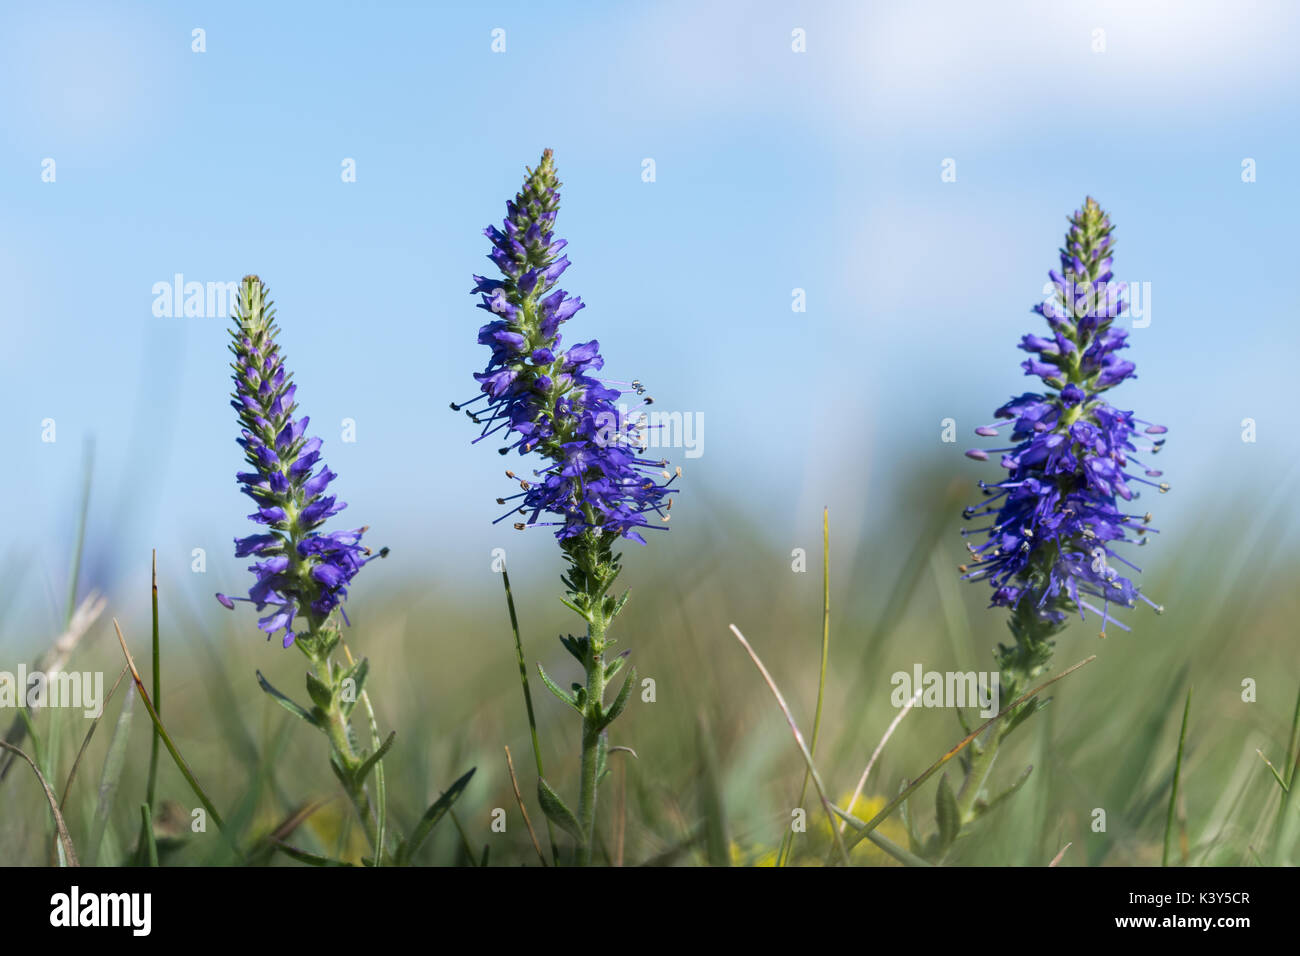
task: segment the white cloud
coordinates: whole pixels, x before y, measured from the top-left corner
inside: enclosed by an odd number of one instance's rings
[[[1172,114],[1232,113],[1259,103],[1297,98],[1300,74],[1288,43],[1300,24],[1300,4],[1110,0],[1106,2],[898,2],[799,6],[771,3],[646,5],[635,20],[619,15],[591,26],[589,49],[607,51],[600,68],[610,76],[606,92],[640,114],[798,119],[839,128],[849,135],[942,128],[998,136],[1013,128],[1059,116],[1059,128],[1044,127],[1043,135],[1068,135],[1072,128],[1101,129],[1118,112],[1160,120]],[[795,26],[807,30],[807,53],[791,53],[790,32]],[[1093,53],[1095,29],[1104,30],[1105,52]]]

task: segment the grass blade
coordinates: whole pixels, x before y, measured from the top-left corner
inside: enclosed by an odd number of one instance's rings
[[[501,571],[516,652],[522,688],[530,731],[530,737],[539,779],[545,776],[534,710],[523,651],[517,615],[507,570],[503,565]],[[559,858],[559,850],[551,820],[546,816],[546,825],[548,838],[551,848],[553,863],[558,864]]]
[[[152,552],[151,575],[152,645],[152,676],[153,704],[156,711],[162,714],[159,627],[156,548]],[[157,771],[160,748],[160,736],[155,725],[152,737],[146,801],[151,812],[155,805]]]
[[[706,859],[711,866],[726,867],[731,865],[730,849],[731,842],[725,804],[721,786],[718,759],[713,737],[705,716],[702,712],[698,717],[696,729],[697,748],[701,765],[700,781],[703,797],[705,822],[703,827]]]
[[[1284,794],[1290,790],[1284,778],[1274,765],[1260,749],[1256,747],[1256,752],[1264,762],[1279,785]]]
[[[898,727],[902,720],[921,698],[924,688],[919,686],[915,694],[893,719],[869,759],[849,801],[849,807],[855,806],[862,793],[870,773],[888,741]],[[841,820],[841,833],[847,826],[847,820]]]
[[[508,770],[514,793],[532,843],[543,867],[549,866],[542,850],[527,811],[517,780],[509,747],[505,746],[505,751]]]
[[[933,864],[908,850],[899,846],[875,830],[867,831],[867,839],[871,842],[906,866],[919,867],[933,867]],[[864,826],[864,822],[844,809],[833,805],[833,809],[846,826],[851,823],[857,828]]]
[[[253,865],[264,865],[269,862],[278,846],[295,832],[309,817],[338,798],[324,798],[302,804],[294,808],[284,820],[273,828],[252,847],[248,855],[248,862]]]
[[[79,585],[86,533],[89,505],[92,483],[95,447],[93,439],[87,439],[83,447],[84,460],[83,467],[83,483],[77,533],[69,579],[69,589],[65,621],[65,628],[71,623],[76,607],[76,595]]]
[[[91,840],[87,850],[87,864],[93,866],[97,864],[99,850],[109,819],[125,762],[130,733],[130,723],[134,708],[135,690],[134,685],[128,687],[127,694],[113,732],[101,772],[96,808],[93,819]]]
[[[833,807],[796,722],[777,686],[761,660],[737,627],[733,624],[729,627],[750,656],[774,695],[791,729],[798,747],[805,761],[826,813],[837,849],[844,862],[848,863],[848,850],[836,825],[836,818]]]
[[[1091,655],[1022,695],[1004,708],[997,714],[971,732],[909,784],[875,816],[851,835],[847,844],[849,849],[865,838],[904,802],[931,776],[956,756],[989,727],[1015,708],[1057,682],[1095,660],[1097,655]]]
[[[125,641],[119,624],[115,618],[113,624],[137,690],[165,746],[182,775],[202,804],[206,812],[223,833],[225,829],[222,817],[204,791],[182,757],[168,734],[145,691],[144,686]]]
[[[96,593],[90,593],[74,613],[71,621],[64,631],[38,659],[33,667],[29,668],[29,674],[39,671],[49,675],[62,671],[73,653],[107,605],[106,599]],[[14,747],[20,746],[27,732],[30,718],[35,712],[32,708],[21,708],[3,739]],[[0,760],[0,783],[4,780],[16,758],[12,750],[7,748],[4,758]]]
[[[141,803],[141,832],[139,852],[142,865],[154,868],[158,868],[158,852],[153,830],[152,815],[148,803]]]
[[[351,868],[353,864],[340,860],[329,858],[308,852],[279,841],[274,841],[274,847],[295,860],[312,866],[323,867],[340,867]]]
[[[59,805],[61,810],[66,805],[66,801],[81,761],[95,732],[115,693],[127,672],[128,668],[124,665],[117,679],[103,703],[99,717],[94,718],[83,740],[69,773]]]
[[[22,750],[6,741],[0,740],[0,748],[21,758],[29,764],[45,792],[67,865],[76,867],[80,865],[67,827],[53,792],[36,763]]]
[[[1294,821],[1290,814],[1295,786],[1300,772],[1300,692],[1298,692],[1287,750],[1282,772],[1286,778],[1279,777],[1279,782],[1284,784],[1284,792],[1280,801],[1277,817],[1274,825],[1273,862],[1278,865],[1283,864],[1286,854],[1284,848],[1290,841],[1290,836],[1293,831]]]
[[[479,860],[475,855],[467,834],[454,809],[450,809],[448,813],[451,818],[461,840],[461,850],[469,864],[477,868],[479,865]]]
[[[1162,853],[1162,866],[1169,866],[1168,861],[1173,834],[1180,778],[1192,692],[1189,686],[1186,698],[1179,737],[1166,822]]]
[[[825,690],[829,645],[830,601],[829,566],[829,527],[828,508],[824,508],[823,519],[823,605],[821,654],[819,680],[810,755],[815,758],[819,738]],[[777,866],[785,866],[793,849],[794,831],[790,827],[786,832]],[[805,769],[796,806],[802,806],[804,801],[809,780],[809,768]]]

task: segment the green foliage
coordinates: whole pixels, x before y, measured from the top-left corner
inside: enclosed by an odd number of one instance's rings
[[[585,840],[585,834],[579,820],[544,778],[538,777],[538,799],[542,809],[548,819],[567,832],[580,844]]]
[[[87,862],[100,819],[99,864],[248,865],[481,864],[486,841],[489,866],[539,865],[528,834],[513,811],[507,833],[486,835],[492,808],[516,806],[500,744],[514,751],[520,787],[547,860],[558,856],[541,828],[552,820],[524,752],[531,740],[500,583],[488,580],[480,593],[441,594],[422,581],[394,581],[382,601],[368,604],[361,590],[348,639],[370,656],[350,661],[336,633],[321,637],[336,659],[306,687],[292,660],[232,618],[177,596],[190,577],[166,567],[159,553],[160,629],[166,641],[165,710],[141,733],[146,701],[129,673],[97,722],[38,709],[21,731],[64,819],[73,853]],[[996,758],[977,793],[962,792],[969,746],[899,801],[872,833],[901,854],[865,837],[850,851],[853,865],[1046,865],[1066,842],[1074,845],[1059,865],[1159,865],[1169,839],[1168,863],[1194,865],[1300,864],[1300,801],[1295,800],[1300,676],[1287,641],[1300,556],[1266,537],[1290,505],[1272,492],[1258,495],[1246,532],[1196,531],[1229,544],[1211,561],[1188,560],[1146,584],[1166,597],[1167,612],[1104,640],[1076,622],[1054,636],[1053,662],[1036,683],[1092,653],[1098,660],[1014,711],[1002,725]],[[805,766],[770,695],[726,631],[740,623],[785,692],[802,728],[811,730],[817,695],[823,595],[819,575],[790,573],[788,544],[723,507],[669,554],[637,554],[635,592],[603,640],[601,676],[609,684],[591,743],[600,797],[592,852],[596,862],[769,865],[781,847]],[[888,675],[918,662],[941,669],[979,670],[1004,627],[977,595],[958,592],[953,605],[936,586],[934,569],[956,561],[955,528],[931,517],[945,491],[909,476],[917,501],[843,532],[818,766],[840,814],[868,756],[893,718]],[[983,720],[975,714],[917,708],[905,718],[869,776],[863,796],[874,816]],[[20,865],[56,864],[68,857],[43,788],[22,757],[0,780],[0,859]],[[513,596],[527,612],[519,640],[529,669],[540,655],[565,697],[594,645],[554,603],[543,572]],[[349,740],[378,829],[380,766],[387,774],[387,837],[378,859],[328,763],[330,702],[356,723]],[[568,802],[569,825],[578,818],[580,714],[541,695],[535,717],[549,782]],[[116,608],[152,699],[149,604]],[[806,832],[795,841],[790,865],[822,864],[833,847],[813,794]],[[112,638],[77,650],[66,667],[118,674],[124,657]],[[99,792],[129,691],[133,712],[112,799],[100,815]],[[153,732],[163,748],[148,829],[144,820]],[[480,768],[429,806],[424,797],[473,764]],[[950,796],[967,811],[959,836],[935,857],[952,833]],[[383,732],[368,730],[365,708],[351,710],[368,690]],[[642,702],[639,681],[654,677],[658,701]],[[1243,701],[1240,679],[1257,680],[1258,700]],[[819,530],[812,515],[799,546],[815,545]],[[45,647],[34,642],[14,652],[35,662]],[[1093,831],[1092,808],[1106,810],[1106,831]],[[207,831],[191,830],[194,809],[205,810]],[[579,839],[557,822],[556,837],[567,847]],[[903,557],[882,568],[876,555],[891,549]],[[707,764],[697,723],[707,717]],[[444,821],[454,808],[466,835]],[[1184,705],[1194,682],[1196,710]]]

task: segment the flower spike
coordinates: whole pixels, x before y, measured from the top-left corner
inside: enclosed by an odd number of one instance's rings
[[[255,559],[249,568],[257,578],[245,599],[216,595],[223,605],[233,608],[233,600],[248,600],[265,614],[258,625],[269,637],[282,633],[283,647],[289,647],[300,633],[314,634],[346,597],[348,584],[370,557],[370,550],[360,545],[364,529],[324,531],[323,524],[347,506],[326,490],[337,475],[321,461],[321,438],[307,436],[308,417],[296,417],[296,387],[280,353],[274,307],[260,278],[250,275],[243,279],[231,333],[235,390],[231,398],[242,426],[240,443],[250,470],[238,473],[237,480],[256,506],[249,518],[266,530],[235,540],[235,556]]]
[[[965,510],[964,517],[994,516],[983,545],[969,546],[972,558],[963,576],[988,582],[993,589],[992,605],[1012,608],[1011,627],[1017,646],[998,650],[1005,672],[1019,686],[1042,670],[1051,654],[1051,638],[1063,628],[1070,614],[1099,616],[1102,633],[1111,625],[1128,630],[1113,614],[1116,607],[1132,608],[1140,600],[1153,606],[1127,574],[1139,569],[1120,553],[1121,545],[1145,542],[1149,517],[1124,510],[1145,485],[1165,493],[1169,486],[1142,460],[1159,452],[1166,430],[1107,403],[1105,393],[1134,375],[1135,365],[1116,354],[1128,347],[1127,332],[1113,326],[1126,307],[1124,283],[1113,283],[1113,225],[1098,204],[1091,197],[1072,216],[1060,257],[1060,269],[1050,271],[1054,296],[1033,309],[1047,321],[1048,335],[1025,334],[1019,347],[1032,355],[1021,364],[1027,374],[1039,377],[1049,390],[1017,396],[995,411],[996,422],[976,428],[977,435],[1010,438],[1011,447],[966,452],[969,457],[984,461],[992,451],[1009,474],[997,484],[980,483],[986,500]]]
[[[501,453],[537,454],[547,462],[520,485],[524,494],[512,497],[512,508],[497,521],[515,516],[515,527],[550,526],[562,541],[596,530],[646,543],[640,532],[652,526],[648,516],[666,517],[670,490],[662,475],[667,462],[647,458],[638,415],[649,399],[626,411],[615,404],[627,392],[596,376],[605,364],[596,339],[564,347],[560,327],[585,306],[581,299],[556,286],[570,262],[562,252],[568,242],[554,236],[560,185],[549,148],[508,207],[502,226],[483,230],[493,245],[489,257],[502,273],[500,277],[473,276],[480,307],[494,317],[479,330],[478,341],[493,350],[485,371],[475,374],[482,394],[467,403],[452,405],[482,426],[478,440],[501,435]],[[627,390],[641,395],[645,390],[637,381]]]

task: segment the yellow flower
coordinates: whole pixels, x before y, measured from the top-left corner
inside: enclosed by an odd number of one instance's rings
[[[864,840],[850,853],[854,865],[881,866],[893,866],[901,864],[871,842]],[[861,795],[848,810],[854,817],[865,822],[876,816],[887,805],[885,797]],[[908,836],[896,811],[875,829],[882,835],[905,849],[908,845]],[[821,859],[833,847],[832,836],[829,822],[823,813],[818,815],[818,821],[813,832],[816,849]],[[836,805],[842,808],[846,808],[852,794],[844,793]],[[852,832],[851,828],[845,828],[846,835]]]
[[[816,815],[807,832],[795,832],[788,866],[822,866],[835,850],[830,825],[818,801],[808,811]],[[779,856],[780,847],[770,847],[759,844],[741,844],[733,840],[729,847],[731,865],[747,867],[775,867]],[[893,866],[901,864],[871,842],[864,840],[851,852],[852,864],[860,866]],[[859,796],[850,811],[858,820],[869,821],[886,806],[886,798],[879,796]],[[877,829],[879,833],[905,849],[908,845],[906,830],[898,816],[892,813]],[[845,793],[836,805],[843,807],[847,805],[851,794]]]
[[[738,867],[775,867],[778,855],[778,849],[757,845],[743,847],[733,840],[730,845],[730,851],[731,865]]]

